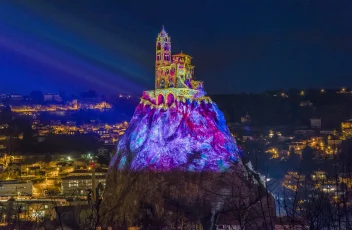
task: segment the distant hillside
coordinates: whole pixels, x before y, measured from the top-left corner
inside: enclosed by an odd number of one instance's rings
[[[314,117],[322,118],[322,124],[323,128],[339,128],[341,121],[352,118],[352,93],[337,93],[337,90],[333,90],[322,92],[319,90],[304,91],[304,95],[300,95],[300,91],[278,92],[273,91],[260,94],[244,94],[222,95],[210,95],[224,113],[228,122],[240,122],[241,117],[248,113],[251,117],[252,125],[309,125],[310,119]]]

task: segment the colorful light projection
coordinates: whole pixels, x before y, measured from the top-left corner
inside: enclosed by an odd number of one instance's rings
[[[237,162],[238,158],[239,150],[234,139],[227,128],[225,119],[222,113],[218,108],[215,103],[203,100],[194,100],[186,99],[185,102],[176,99],[171,106],[166,106],[162,108],[155,105],[142,103],[137,106],[135,113],[125,134],[120,141],[117,148],[117,152],[112,161],[111,167],[116,166],[120,169],[125,169],[161,171],[168,171],[174,169],[189,171],[223,171],[229,168],[233,162]],[[171,103],[166,101],[167,104]]]
[[[169,58],[165,67],[162,61],[161,54],[157,52],[156,75],[156,89],[143,92],[140,103],[137,107],[128,128],[118,144],[116,154],[110,164],[110,168],[140,170],[148,170],[162,172],[173,170],[190,171],[212,171],[216,172],[225,170],[231,167],[232,163],[239,161],[239,150],[233,137],[229,131],[223,114],[202,89],[202,82],[194,81],[189,74],[185,79],[183,74],[176,77],[183,81],[176,82],[176,87],[161,87],[160,82],[164,79],[163,84],[168,83],[164,75],[157,75],[160,68],[171,68]],[[157,39],[157,51],[163,50],[159,46],[159,41],[165,41],[168,45],[167,56],[171,48],[170,38],[161,39],[167,35],[163,28]],[[181,54],[172,56],[174,61],[182,61],[177,66],[183,68],[184,63],[190,63],[191,56]]]
[[[187,88],[197,90],[203,90],[203,82],[197,81],[194,80],[194,67],[191,62],[192,57],[182,52],[178,54],[171,55],[171,38],[168,34],[163,27],[161,32],[158,35],[156,42],[156,51],[155,74],[155,88],[158,89],[183,88]]]

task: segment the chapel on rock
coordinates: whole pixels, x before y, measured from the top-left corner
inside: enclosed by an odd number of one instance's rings
[[[176,88],[187,88],[197,90],[203,90],[203,82],[197,81],[194,80],[194,67],[191,62],[192,57],[182,52],[182,51],[178,54],[171,54],[171,38],[165,30],[163,26],[161,31],[158,35],[156,42],[156,51],[155,74],[155,89]]]

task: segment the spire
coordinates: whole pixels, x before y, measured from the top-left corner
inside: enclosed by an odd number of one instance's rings
[[[162,29],[160,33],[162,36],[166,35],[167,34],[165,30],[164,25],[162,25]]]

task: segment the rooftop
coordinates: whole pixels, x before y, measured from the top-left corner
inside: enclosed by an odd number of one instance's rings
[[[0,181],[0,185],[3,184],[25,184],[30,182],[19,181],[17,180],[7,180],[5,181]]]
[[[62,178],[62,180],[66,180],[79,179],[92,179],[92,176],[88,175],[85,175],[81,176],[68,176],[64,178]],[[106,176],[104,175],[96,175],[95,178],[98,179],[105,179]]]

